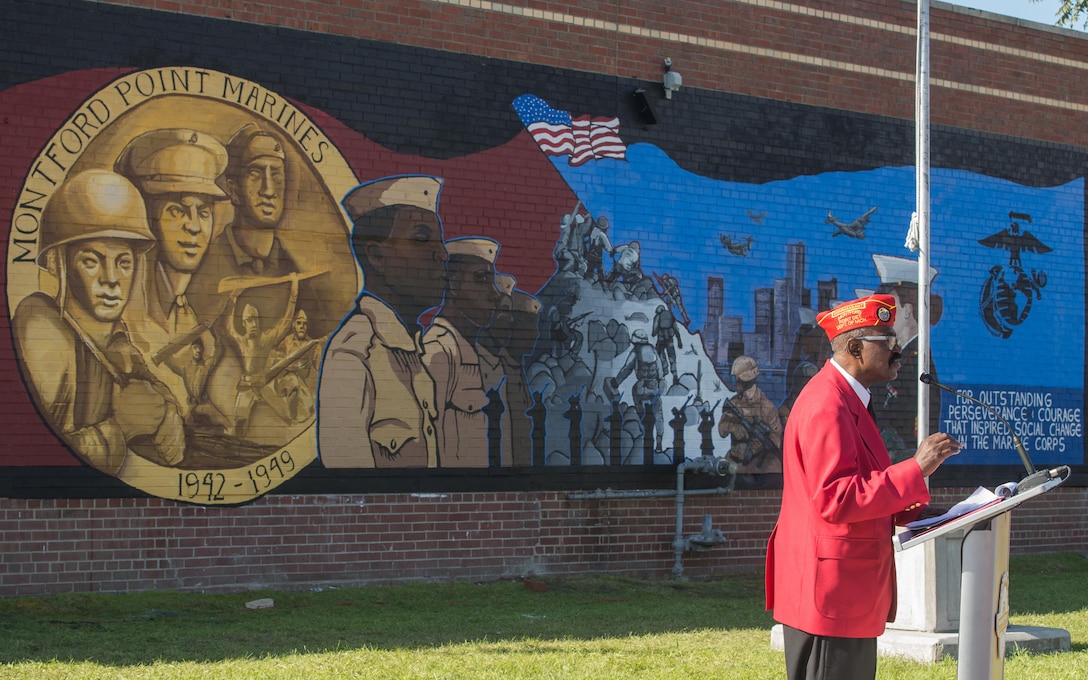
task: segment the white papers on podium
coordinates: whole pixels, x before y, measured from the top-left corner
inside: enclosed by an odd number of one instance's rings
[[[906,550],[920,544],[987,521],[998,515],[1008,512],[1029,500],[1058,486],[1068,479],[1069,474],[1059,474],[1056,469],[1052,474],[1048,471],[1048,480],[1043,483],[1030,486],[1025,490],[1019,489],[1015,483],[1004,484],[996,488],[991,496],[985,489],[979,489],[943,516],[915,523],[925,525],[915,529],[906,529],[895,534],[893,542],[896,551]]]
[[[968,497],[950,508],[946,513],[938,516],[906,523],[907,528],[914,530],[935,526],[995,503],[1015,494],[1016,482],[1009,482],[998,487],[992,492],[985,488],[980,486]]]

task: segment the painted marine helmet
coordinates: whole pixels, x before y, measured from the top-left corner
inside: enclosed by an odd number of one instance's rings
[[[36,263],[44,269],[50,269],[49,263],[60,246],[88,239],[120,239],[137,242],[133,244],[135,250],[143,250],[153,245],[155,240],[149,228],[144,201],[136,187],[123,176],[107,170],[88,170],[68,179],[52,196],[43,211],[40,229],[40,248]]]

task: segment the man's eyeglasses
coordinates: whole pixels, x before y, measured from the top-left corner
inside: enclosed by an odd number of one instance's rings
[[[878,342],[886,344],[889,351],[893,351],[899,348],[899,343],[896,335],[879,335],[875,336],[863,336],[856,339],[871,342]]]

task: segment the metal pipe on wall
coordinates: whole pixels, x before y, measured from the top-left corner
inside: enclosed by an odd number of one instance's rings
[[[712,529],[709,514],[704,517],[702,533],[688,538],[683,537],[684,507],[685,496],[724,495],[733,492],[737,468],[736,463],[728,459],[711,456],[700,456],[694,459],[687,459],[676,465],[676,487],[674,491],[660,490],[647,490],[615,491],[609,489],[567,494],[569,500],[609,500],[643,498],[653,498],[674,496],[676,509],[675,531],[672,543],[675,558],[673,570],[673,576],[680,578],[683,573],[682,556],[685,551],[691,549],[705,549],[724,541],[724,535],[719,531]],[[689,472],[730,476],[727,486],[708,489],[685,490],[685,474]]]

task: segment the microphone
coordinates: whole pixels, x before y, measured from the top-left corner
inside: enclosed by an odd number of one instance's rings
[[[1010,423],[994,408],[971,396],[940,383],[928,373],[922,373],[919,377],[920,382],[937,387],[964,399],[980,405],[992,414],[1005,425],[1011,435],[1016,450],[1027,473],[1026,477],[1017,484],[1017,494],[1040,485],[1062,474],[1064,466],[1051,470],[1037,471],[1031,461],[1026,449]]]

